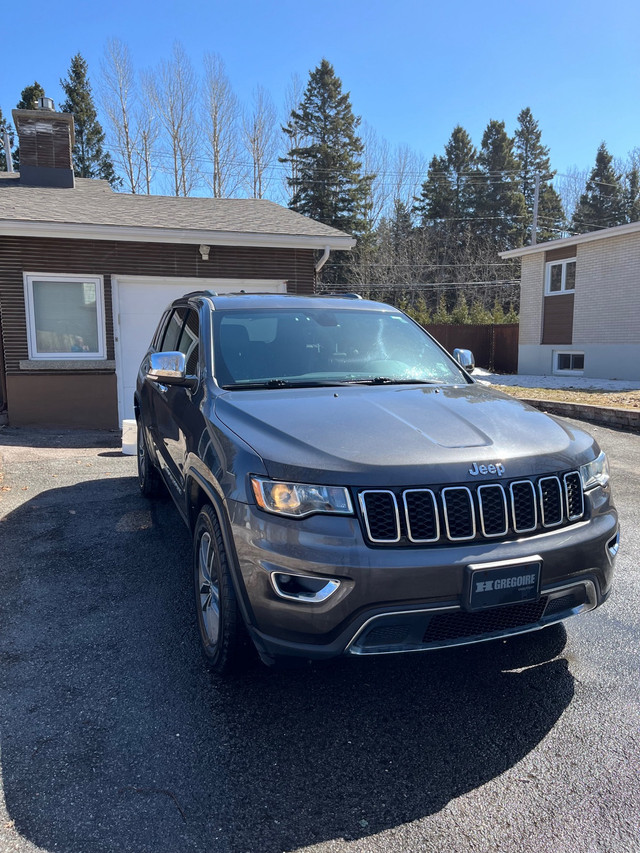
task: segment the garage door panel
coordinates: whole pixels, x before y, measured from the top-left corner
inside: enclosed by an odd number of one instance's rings
[[[138,369],[164,311],[172,301],[195,289],[207,288],[219,293],[231,292],[240,290],[268,292],[286,292],[286,283],[281,281],[206,281],[184,282],[148,279],[123,279],[113,279],[117,290],[117,316],[114,326],[116,330],[116,370],[118,382],[119,410],[120,419],[134,418],[133,400],[137,379]]]

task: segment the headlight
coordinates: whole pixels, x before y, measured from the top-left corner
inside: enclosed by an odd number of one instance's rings
[[[605,453],[601,452],[597,458],[590,462],[580,467],[580,471],[583,487],[585,491],[596,486],[606,486],[610,478],[608,461]]]
[[[258,505],[264,510],[278,514],[293,517],[302,517],[317,513],[328,513],[353,514],[352,505],[348,490],[342,487],[311,485],[274,481],[251,476],[251,480],[253,492]]]

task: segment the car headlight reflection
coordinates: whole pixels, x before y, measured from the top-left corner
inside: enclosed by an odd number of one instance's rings
[[[610,477],[608,461],[605,453],[601,452],[597,458],[590,462],[580,467],[580,471],[583,487],[585,491],[596,486],[606,486],[609,481]]]
[[[340,487],[280,482],[252,476],[251,481],[253,492],[258,506],[267,511],[278,514],[293,517],[304,517],[315,513],[352,514],[353,512],[350,496],[346,488]]]

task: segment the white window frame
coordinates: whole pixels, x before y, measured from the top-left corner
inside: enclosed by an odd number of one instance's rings
[[[553,350],[553,356],[552,373],[558,375],[564,375],[579,376],[584,374],[584,365],[582,369],[564,368],[558,368],[559,357],[566,355],[573,357],[574,356],[581,356],[585,359],[585,353],[581,351],[567,350]]]
[[[106,333],[104,303],[104,283],[103,276],[74,274],[26,273],[23,274],[27,325],[29,359],[34,360],[86,361],[106,360]],[[96,287],[96,300],[98,343],[98,352],[51,353],[38,351],[37,344],[33,287],[33,281],[53,282],[68,282],[93,283]]]
[[[576,264],[577,258],[574,256],[569,258],[546,262],[545,281],[545,296],[553,296],[571,294],[575,293],[575,283],[573,288],[569,289],[566,288],[566,266],[571,263]],[[562,265],[561,287],[559,291],[551,291],[551,268],[558,265]]]

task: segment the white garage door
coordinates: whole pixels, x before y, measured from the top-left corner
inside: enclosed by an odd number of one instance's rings
[[[160,279],[136,277],[113,277],[113,305],[119,416],[120,420],[134,417],[133,399],[139,365],[148,347],[163,311],[175,299],[188,292],[198,289],[209,289],[219,293],[243,290],[247,292],[286,292],[286,282],[270,280],[246,280]]]

